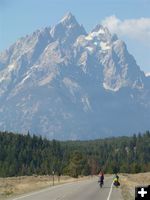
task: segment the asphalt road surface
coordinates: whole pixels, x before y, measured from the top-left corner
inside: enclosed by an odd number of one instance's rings
[[[121,192],[120,188],[117,188],[113,187],[112,182],[112,177],[106,177],[105,179],[103,188],[100,188],[98,183],[97,180],[98,179],[92,178],[88,180],[74,182],[52,187],[25,195],[15,198],[11,199],[14,200],[101,200],[122,200]]]

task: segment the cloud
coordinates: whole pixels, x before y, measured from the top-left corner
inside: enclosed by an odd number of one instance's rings
[[[114,15],[106,18],[101,22],[103,26],[106,26],[110,31],[110,32],[118,34],[120,36],[127,36],[127,37],[138,41],[149,45],[150,41],[150,18],[145,18],[131,19],[121,20]]]

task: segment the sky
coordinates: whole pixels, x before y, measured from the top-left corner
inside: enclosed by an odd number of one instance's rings
[[[85,29],[89,32],[98,24],[102,24],[105,26],[107,26],[112,33],[117,33],[118,37],[126,42],[128,50],[135,58],[137,62],[141,69],[146,72],[150,72],[150,0],[0,0],[0,52],[7,48],[12,44],[19,38],[26,35],[31,33],[38,29],[48,26],[52,26],[56,24],[67,12],[71,12],[76,18],[79,23],[84,25]]]

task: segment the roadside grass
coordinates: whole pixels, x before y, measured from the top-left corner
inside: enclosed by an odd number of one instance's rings
[[[120,179],[122,192],[122,197],[123,195],[124,200],[134,200],[135,198],[135,187],[139,186],[143,186],[150,185],[150,172],[148,172],[146,173],[130,174],[122,174]]]

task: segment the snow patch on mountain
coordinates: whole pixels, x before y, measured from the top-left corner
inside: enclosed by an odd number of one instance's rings
[[[74,81],[69,78],[65,77],[63,80],[63,82],[65,85],[69,90],[72,95],[75,95],[75,92],[79,90],[80,88],[80,87],[77,82]]]
[[[84,107],[83,108],[85,112],[93,111],[92,110],[92,106],[91,108],[90,102],[88,96],[84,95],[86,96],[84,96],[81,98],[81,102],[82,102]]]
[[[104,42],[100,42],[100,45],[101,49],[105,51],[106,50],[112,49],[111,48],[111,47],[108,43]]]
[[[144,76],[149,77],[150,76],[150,72],[148,72],[144,74],[146,75]]]

